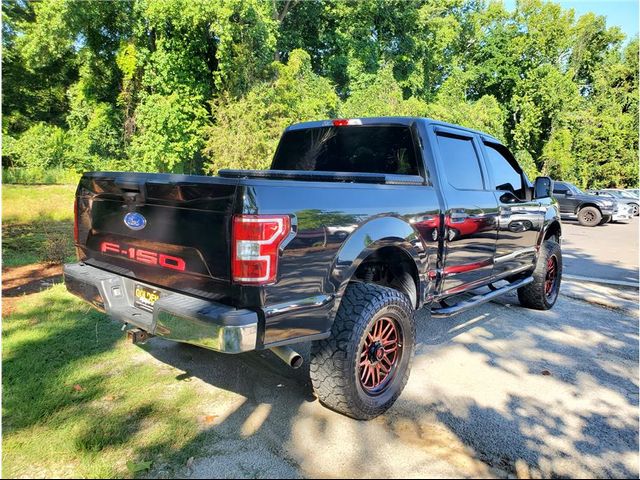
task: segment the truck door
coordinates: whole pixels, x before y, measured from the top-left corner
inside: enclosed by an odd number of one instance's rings
[[[498,204],[492,191],[488,189],[489,185],[488,176],[480,157],[481,147],[476,135],[465,130],[436,126],[433,131],[434,152],[438,166],[440,188],[442,189],[445,205],[444,211],[443,246],[443,264],[441,270],[442,279],[440,293],[444,295],[454,294],[487,282],[492,273],[494,256],[496,251]]]
[[[553,196],[557,199],[561,213],[574,213],[574,203],[570,195],[568,195],[569,189],[567,185],[561,182],[554,182]]]
[[[525,176],[517,162],[505,146],[486,140],[483,143],[484,156],[487,166],[494,195],[498,203],[499,210],[498,225],[498,236],[493,276],[504,277],[525,270],[533,266],[535,261],[537,239],[542,227],[544,219],[544,212],[539,201],[531,200],[532,194]]]

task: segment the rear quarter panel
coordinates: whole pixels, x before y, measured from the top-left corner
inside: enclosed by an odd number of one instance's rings
[[[236,204],[243,213],[278,214],[293,214],[296,234],[285,247],[280,258],[277,283],[263,288],[259,306],[265,313],[264,345],[271,345],[289,342],[292,338],[324,335],[329,330],[346,285],[361,261],[378,248],[391,244],[400,246],[416,261],[420,275],[424,278],[429,270],[435,268],[437,244],[427,229],[416,227],[425,224],[425,220],[439,216],[439,204],[434,188],[426,185],[373,185],[319,182],[306,182],[245,180],[238,192],[239,198]]]

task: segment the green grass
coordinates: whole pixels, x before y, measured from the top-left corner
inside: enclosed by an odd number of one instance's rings
[[[16,185],[2,185],[2,219],[3,223],[2,240],[3,267],[19,266],[37,262],[46,262],[52,260],[52,250],[63,250],[60,256],[72,259],[74,255],[72,243],[73,227],[73,205],[75,185],[28,186]],[[55,242],[61,238],[69,240],[66,242]]]
[[[41,221],[73,221],[73,204],[76,185],[2,185],[2,216],[3,224],[10,223],[25,223]]]
[[[140,347],[126,343],[119,326],[66,292],[61,284],[47,291],[26,297],[2,323],[3,391],[2,478],[29,477],[132,477],[132,466],[156,468],[161,465],[184,465],[188,458],[198,452],[203,438],[214,434],[202,435],[197,421],[200,404],[216,400],[204,398],[192,383],[181,383],[176,379],[182,372],[170,366],[153,363]]]

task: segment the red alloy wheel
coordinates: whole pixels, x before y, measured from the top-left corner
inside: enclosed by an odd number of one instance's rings
[[[360,383],[365,392],[371,395],[382,393],[395,375],[402,353],[402,340],[400,328],[394,320],[388,317],[381,317],[374,322],[367,335],[359,357],[359,375]]]
[[[552,255],[547,262],[547,271],[545,281],[545,293],[547,297],[553,296],[557,280],[557,260],[555,255]]]

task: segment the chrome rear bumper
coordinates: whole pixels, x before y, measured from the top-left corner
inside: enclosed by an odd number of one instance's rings
[[[187,343],[224,353],[238,353],[255,350],[258,336],[258,315],[252,311],[233,307],[173,292],[154,286],[148,286],[160,292],[160,298],[153,306],[153,311],[147,311],[134,306],[134,293],[135,285],[144,283],[125,277],[82,263],[64,264],[64,281],[69,292],[78,296],[115,319],[135,326],[155,335],[179,342]]]

